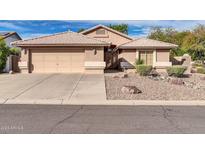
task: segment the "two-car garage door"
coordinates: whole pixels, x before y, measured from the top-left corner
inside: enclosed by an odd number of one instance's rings
[[[83,72],[84,70],[84,51],[83,49],[79,49],[59,50],[54,50],[48,49],[50,50],[40,49],[34,49],[36,50],[31,50],[31,68],[32,72],[41,73],[72,73]]]

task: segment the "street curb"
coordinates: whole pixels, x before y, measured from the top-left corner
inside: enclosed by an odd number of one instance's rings
[[[58,99],[54,100],[52,99],[48,99],[28,100],[12,99],[8,99],[7,102],[5,99],[0,99],[0,104],[29,104],[50,105],[106,105],[127,106],[141,106],[139,105],[148,106],[157,106],[161,105],[172,106],[205,106],[205,100],[196,100],[182,101],[160,100],[105,100],[91,101],[85,100],[87,101],[66,101]]]
[[[0,104],[4,104],[6,100],[7,99],[0,99]]]
[[[62,104],[62,100],[56,99],[58,100],[48,99],[41,99],[35,100],[27,99],[29,100],[25,99],[23,100],[17,99],[10,99],[4,104],[30,104],[34,105],[35,104],[40,104],[38,105],[42,104],[55,105],[60,105]]]
[[[175,106],[205,106],[205,101],[198,100],[196,101],[175,101],[159,100],[106,100],[106,101],[95,103],[97,102],[70,102],[67,104],[61,104],[64,105],[110,105],[129,106],[141,106],[139,105],[148,106],[160,106],[158,105]]]

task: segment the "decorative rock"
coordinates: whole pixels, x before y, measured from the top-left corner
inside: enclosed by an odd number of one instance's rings
[[[119,78],[119,76],[117,75],[115,75],[111,77],[115,78]]]
[[[164,80],[168,77],[164,76],[160,76],[161,81],[162,80]]]
[[[197,69],[195,68],[191,68],[191,73],[197,73]]]
[[[194,82],[186,81],[184,82],[185,86],[192,88],[196,85],[195,84]]]
[[[11,70],[10,69],[9,74],[13,74],[15,73]]]
[[[124,74],[120,74],[120,78],[128,78],[128,74],[126,73],[122,73]]]
[[[155,81],[159,81],[160,79],[160,77],[158,76],[153,77],[155,76],[148,76],[148,78],[154,80]]]
[[[160,79],[163,80],[168,80],[170,78],[167,73],[162,72],[161,74],[160,72]]]
[[[154,69],[153,68],[149,74],[150,75],[153,77],[155,77],[159,76],[159,73]]]
[[[187,67],[186,72],[185,70],[184,74],[190,74],[192,70],[191,61],[191,56],[188,54],[184,54],[182,57],[182,66],[183,66]]]
[[[121,73],[123,74],[115,75],[114,74],[113,78],[128,78],[128,74],[126,73]]]
[[[205,80],[205,76],[204,76],[199,79],[204,80]]]
[[[124,86],[121,88],[121,92],[125,94],[135,94],[142,93],[141,89],[140,91],[136,86]]]
[[[172,78],[172,80],[171,78],[169,82],[172,84],[177,85],[184,85],[184,81],[182,79],[178,78]]]
[[[197,85],[193,86],[193,89],[200,89],[201,87]]]

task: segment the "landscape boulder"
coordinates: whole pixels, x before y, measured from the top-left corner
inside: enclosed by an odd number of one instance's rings
[[[13,74],[15,73],[11,70],[10,69],[9,74]]]
[[[205,76],[204,76],[199,79],[204,80],[205,80]]]
[[[122,73],[124,74],[120,74],[120,78],[128,78],[128,74],[126,73]]]
[[[118,75],[114,75],[111,77],[115,78],[119,78],[119,76]]]
[[[159,73],[154,69],[153,68],[149,74],[150,76],[155,77],[159,76]]]
[[[172,84],[177,85],[184,85],[184,81],[180,78],[172,78],[168,81]]]
[[[128,78],[128,74],[126,73],[121,73],[123,74],[114,75],[113,78]]]
[[[121,88],[121,92],[125,94],[135,94],[142,93],[141,89],[140,91],[136,86],[124,86]]]

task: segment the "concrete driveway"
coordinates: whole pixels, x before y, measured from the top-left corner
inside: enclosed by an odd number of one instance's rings
[[[78,103],[84,101],[91,102],[96,100],[94,99],[106,100],[106,96],[104,79],[103,75],[79,74],[15,74],[13,75],[0,75],[0,103],[3,104],[69,104],[70,102],[74,103]]]

